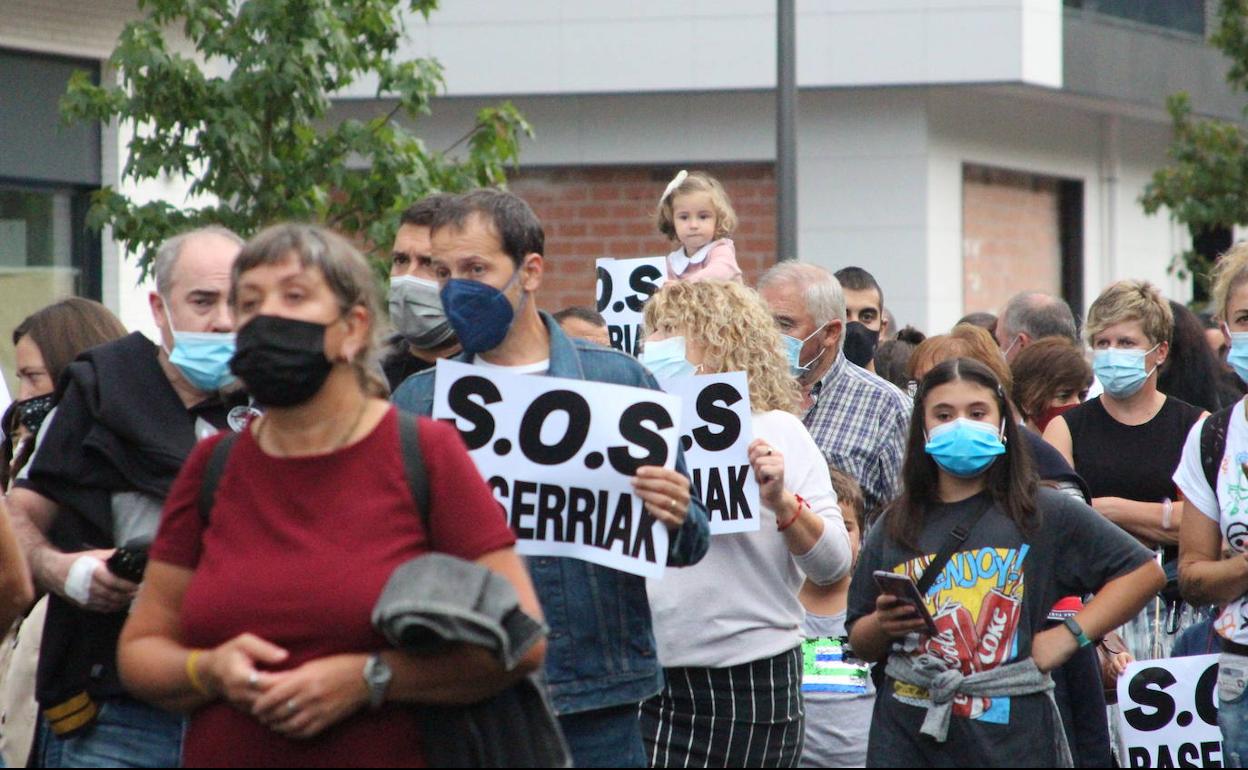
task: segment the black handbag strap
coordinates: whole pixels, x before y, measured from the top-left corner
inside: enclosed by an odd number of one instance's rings
[[[987,496],[985,500],[959,522],[946,537],[940,549],[924,571],[917,582],[917,587],[920,595],[925,596],[954,553],[966,540],[973,529],[993,503],[991,496]]]
[[[421,447],[419,425],[416,417],[400,412],[399,417],[399,434],[405,474],[417,509],[431,541],[432,533],[430,526],[430,487]],[[198,511],[204,526],[208,524],[218,488],[231,452],[239,437],[239,433],[229,433],[214,446],[207,463],[198,497]]]

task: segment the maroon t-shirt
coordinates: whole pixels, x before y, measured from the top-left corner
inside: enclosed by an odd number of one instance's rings
[[[210,522],[205,530],[197,505],[205,466],[218,437],[199,443],[168,496],[161,527],[150,558],[195,571],[181,606],[181,642],[194,648],[212,648],[243,633],[252,633],[290,651],[290,659],[275,670],[287,670],[328,655],[383,651],[389,644],[371,627],[371,612],[394,569],[431,549],[470,560],[514,544],[514,535],[453,426],[426,419],[420,421],[421,443],[429,481],[432,537],[426,531],[411,495],[400,449],[397,411],[392,408],[371,434],[354,445],[327,455],[283,459],[265,454],[247,430],[235,444],[219,485]],[[187,766],[423,766],[422,735],[415,710],[391,703],[375,714],[365,709],[310,741],[289,740],[221,701],[202,708],[191,717],[183,755]]]

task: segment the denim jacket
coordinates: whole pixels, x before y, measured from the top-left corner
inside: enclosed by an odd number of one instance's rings
[[[662,687],[662,670],[658,660],[644,578],[576,559],[557,557],[530,557],[527,564],[549,626],[545,673],[554,710],[561,715],[639,702],[657,693]],[[658,389],[657,381],[637,360],[621,352],[567,337],[549,314],[541,313],[550,337],[550,376]],[[670,536],[668,566],[677,567],[695,564],[707,553],[710,539],[708,513],[695,492],[685,524]],[[432,414],[435,368],[410,376],[393,394],[393,401],[400,409],[422,415]],[[677,459],[677,470],[688,476],[682,452]],[[471,363],[472,356],[461,353],[455,360]]]

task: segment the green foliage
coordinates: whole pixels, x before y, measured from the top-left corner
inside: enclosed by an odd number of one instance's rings
[[[195,208],[162,200],[139,204],[109,186],[95,193],[87,221],[94,228],[112,225],[114,238],[139,255],[145,274],[160,242],[184,229],[215,223],[247,235],[268,224],[284,220],[317,221],[363,240],[370,248],[389,248],[401,210],[428,193],[504,184],[506,167],[517,164],[521,135],[532,135],[530,126],[510,102],[479,111],[476,123],[455,147],[435,152],[395,119],[401,113],[413,119],[430,113],[430,102],[444,87],[442,67],[433,59],[399,60],[403,6],[428,17],[437,0],[151,0],[138,0],[146,18],[127,24],[109,61],[119,74],[117,87],[94,86],[84,71],[74,75],[60,107],[65,120],[117,121],[134,129],[122,178],[135,182],[170,175],[191,178],[190,195],[213,195],[216,203]],[[331,95],[364,78],[375,78],[378,98],[394,99],[393,110],[367,121],[331,119]],[[165,29],[179,28],[194,49],[193,57],[170,48]]]
[[[1194,238],[1202,233],[1248,223],[1248,136],[1239,125],[1222,120],[1197,120],[1192,115],[1190,99],[1185,92],[1169,97],[1168,108],[1173,121],[1174,135],[1168,152],[1169,164],[1155,173],[1139,200],[1147,214],[1154,214],[1163,206],[1169,208],[1172,219],[1186,226]],[[1248,89],[1248,0],[1221,0],[1216,27],[1210,39],[1231,61],[1226,81],[1236,92]],[[1172,268],[1182,275],[1191,274],[1197,280],[1197,296],[1203,295],[1213,262],[1192,249],[1177,256]]]

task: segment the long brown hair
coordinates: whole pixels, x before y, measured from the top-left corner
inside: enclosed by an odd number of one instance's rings
[[[83,298],[73,297],[52,304],[27,317],[17,326],[12,335],[13,344],[17,345],[27,335],[39,349],[49,376],[54,386],[58,383],[62,373],[79,354],[91,348],[126,336],[126,329],[111,311],[98,302]]]
[[[985,474],[986,488],[999,508],[1025,533],[1034,532],[1039,524],[1039,513],[1035,501],[1038,482],[1020,429],[1011,417],[1005,392],[1000,381],[989,367],[971,358],[956,358],[942,362],[930,370],[920,383],[915,397],[903,470],[903,492],[888,508],[885,515],[888,535],[896,542],[910,549],[918,550],[918,540],[926,525],[925,514],[929,507],[940,503],[938,466],[926,450],[925,404],[928,394],[936,387],[956,381],[964,381],[983,387],[992,393],[1003,420],[1006,453],[998,458]]]

